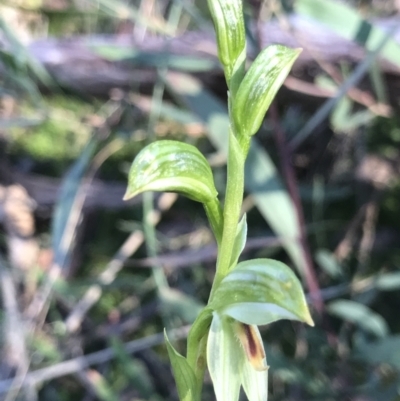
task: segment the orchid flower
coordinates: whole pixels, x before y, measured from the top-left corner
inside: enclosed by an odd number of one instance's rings
[[[280,87],[286,78],[301,49],[292,49],[279,45],[272,45],[261,51],[247,71],[245,71],[246,47],[242,0],[207,0],[215,27],[219,56],[222,63],[228,88],[227,161],[227,177],[224,206],[219,201],[212,171],[207,159],[192,145],[169,140],[161,140],[149,145],[138,154],[130,170],[125,200],[145,191],[170,191],[177,192],[203,204],[218,246],[216,272],[208,303],[193,324],[188,336],[187,355],[183,356],[171,344],[165,331],[165,339],[180,401],[200,401],[204,374],[207,366],[214,386],[217,401],[238,401],[241,385],[250,401],[267,401],[268,391],[268,369],[266,355],[258,326],[268,324],[280,319],[295,319],[313,325],[301,285],[294,272],[281,262],[269,259],[256,259],[237,263],[247,240],[247,224],[245,215],[240,219],[244,190],[245,162],[249,152],[252,137],[260,128],[266,112]]]
[[[207,364],[214,386],[217,401],[238,401],[240,388],[242,384],[249,401],[266,401],[268,396],[268,367],[263,343],[257,325],[267,324],[282,318],[286,318],[304,321],[309,324],[313,325],[300,284],[294,274],[285,264],[269,259],[257,259],[240,263],[224,278],[215,294],[215,302],[211,302],[210,307],[214,309],[208,337],[207,350]]]

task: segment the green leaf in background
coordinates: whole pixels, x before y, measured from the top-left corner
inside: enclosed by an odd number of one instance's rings
[[[224,67],[226,77],[228,84],[235,72],[240,69],[245,60],[245,55],[246,39],[242,8],[242,0],[208,0],[208,4],[214,24],[216,32],[219,58]]]
[[[271,45],[264,49],[257,57],[246,74],[238,89],[232,111],[236,132],[239,136],[239,141],[244,138],[254,135],[259,129],[267,111],[276,94],[289,73],[294,62],[301,52],[301,49],[293,49],[280,45]]]
[[[200,312],[203,308],[203,306],[197,299],[186,294],[176,289],[167,287],[160,290],[161,307],[165,313],[169,316],[177,316],[181,319],[186,323],[193,323]]]
[[[112,348],[119,363],[121,364],[124,374],[129,381],[139,393],[142,398],[146,399],[150,399],[155,390],[154,391],[154,386],[149,373],[144,363],[137,358],[128,354],[127,353],[123,343],[118,337],[114,336],[110,339]]]
[[[382,291],[391,291],[396,290],[400,288],[400,272],[393,272],[389,273],[385,273],[378,275],[378,276],[375,283],[377,289],[381,290]]]
[[[145,191],[160,191],[179,192],[192,199],[200,202],[205,203],[215,200],[217,196],[217,192],[215,188],[211,169],[207,161],[197,148],[191,145],[177,141],[165,140],[161,140],[152,143],[140,151],[132,165],[129,173],[128,186],[124,199],[129,199]]]
[[[400,370],[400,335],[392,335],[378,340],[373,342],[359,341],[357,342],[355,350],[355,356],[359,358],[372,364],[381,364],[379,363],[390,364]]]
[[[355,10],[345,3],[331,0],[297,0],[295,3],[295,12],[310,17],[328,26],[340,35],[349,40],[355,40],[362,45],[369,51],[375,50],[378,44],[382,41],[387,33],[375,27],[367,21]],[[390,39],[380,53],[395,65],[400,66],[400,46],[395,40]]]
[[[388,335],[389,329],[386,322],[381,315],[377,314],[368,307],[352,300],[337,300],[332,302],[328,305],[327,309],[331,314],[348,321],[351,322],[364,330],[379,337],[384,337]]]
[[[164,332],[165,342],[166,342],[168,353],[171,363],[178,391],[180,401],[196,401],[196,378],[194,373],[192,369],[189,365],[187,359],[185,358],[177,352],[169,341],[165,330]]]
[[[276,234],[285,240],[283,244],[300,273],[304,277],[307,264],[300,244],[297,240],[300,236],[300,230],[294,205],[280,178],[279,174],[272,160],[255,138],[252,138],[250,148],[245,167],[245,188],[253,197],[255,203],[260,212]],[[227,155],[228,151],[228,143],[229,121],[226,106],[212,94],[204,88],[198,79],[180,73],[170,73],[166,76],[169,90],[194,113],[208,126],[210,141],[217,149]]]
[[[299,320],[314,325],[308,309],[302,287],[294,272],[286,265],[278,261],[270,259],[254,259],[240,263],[225,276],[215,293],[213,300],[209,306],[215,310],[225,314],[243,323],[251,325],[265,325],[280,319],[290,319]]]
[[[320,249],[316,251],[315,257],[316,261],[319,265],[330,277],[335,278],[341,277],[343,274],[342,268],[332,253],[326,249]]]

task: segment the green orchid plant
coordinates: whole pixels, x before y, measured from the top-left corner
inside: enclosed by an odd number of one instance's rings
[[[216,272],[208,303],[193,324],[188,336],[187,353],[186,358],[178,353],[165,335],[166,344],[181,401],[200,401],[205,370],[208,368],[214,387],[217,401],[238,401],[241,385],[250,401],[266,401],[268,396],[268,369],[266,356],[258,325],[265,325],[280,319],[294,319],[313,325],[301,285],[293,271],[281,262],[269,259],[257,259],[238,262],[246,242],[247,234],[246,215],[240,217],[244,190],[244,166],[252,137],[260,128],[266,112],[301,50],[277,45],[269,46],[261,52],[246,73],[245,69],[246,53],[245,32],[241,0],[207,0],[216,30],[219,58],[223,66],[228,89],[228,106],[230,125],[228,136],[229,146],[227,162],[227,179],[224,206],[220,203],[214,183],[212,171],[205,157],[192,145],[170,140],[159,140],[144,148],[134,160],[129,175],[127,192],[124,199],[129,199],[145,191],[162,191],[177,192],[202,203],[218,245]]]

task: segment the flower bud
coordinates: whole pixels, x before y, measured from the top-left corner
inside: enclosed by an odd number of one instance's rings
[[[288,75],[293,64],[300,53],[302,49],[293,49],[278,45],[272,45],[263,50],[258,56],[247,72],[238,89],[233,106],[233,117],[235,124],[235,130],[237,135],[242,138],[254,135],[260,127],[266,112],[279,89]]]
[[[237,64],[238,59],[244,58],[245,48],[246,44],[245,37],[245,32],[242,8],[242,0],[208,0],[208,4],[214,24],[216,32],[219,58],[224,67],[226,77],[228,84],[236,68],[240,68]],[[244,60],[238,60],[240,64]]]

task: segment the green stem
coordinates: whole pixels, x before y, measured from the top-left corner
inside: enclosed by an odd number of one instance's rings
[[[223,216],[223,231],[221,245],[218,254],[216,273],[209,300],[211,301],[214,295],[216,289],[229,270],[231,262],[231,256],[238,225],[242,203],[244,188],[244,170],[245,156],[247,152],[243,152],[231,128],[230,130],[229,137],[229,149],[227,167],[227,180],[226,195]]]

